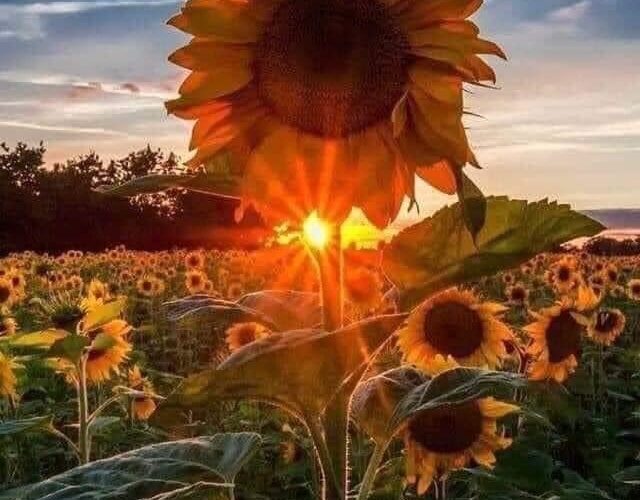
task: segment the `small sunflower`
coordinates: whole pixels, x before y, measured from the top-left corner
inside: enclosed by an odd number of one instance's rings
[[[620,277],[619,271],[616,265],[611,263],[605,267],[605,268],[602,272],[602,274],[608,284],[611,286],[617,285]]]
[[[382,300],[382,293],[383,283],[378,273],[367,268],[361,267],[346,270],[344,278],[344,283],[348,298],[354,305],[367,311],[373,310],[379,306]]]
[[[97,302],[102,303],[109,300],[109,294],[108,287],[101,281],[97,279],[93,279],[88,286],[87,291],[87,297],[96,301]]]
[[[576,263],[572,258],[566,257],[557,262],[552,268],[550,275],[551,284],[555,287],[558,292],[563,293],[568,292],[575,287],[578,279],[578,275],[576,271]]]
[[[6,356],[0,351],[0,397],[6,397],[11,399],[15,399],[17,395],[16,392],[17,379],[14,370],[19,367],[12,359]]]
[[[186,254],[184,261],[186,268],[191,270],[194,269],[200,269],[204,268],[205,261],[204,256],[201,252],[197,251],[193,251]]]
[[[157,406],[154,397],[155,395],[153,386],[149,380],[143,377],[137,364],[128,372],[128,384],[130,388],[140,393],[133,396],[131,403],[131,409],[133,417],[138,420],[144,421],[148,420],[155,410]]]
[[[230,351],[234,351],[257,340],[268,337],[271,333],[267,328],[260,324],[253,322],[248,322],[246,323],[238,323],[227,329],[226,334],[226,342]]]
[[[149,275],[145,275],[137,280],[136,284],[136,288],[139,294],[147,297],[151,297],[155,295],[155,278]]]
[[[114,320],[87,334],[92,339],[92,343],[88,348],[86,367],[87,379],[89,382],[98,383],[106,380],[110,378],[112,372],[117,372],[121,363],[127,359],[129,353],[132,349],[132,345],[126,340],[126,336],[132,329],[124,320]],[[96,345],[96,339],[100,333],[111,338],[112,344],[106,347]]]
[[[605,345],[611,345],[621,334],[624,330],[626,323],[626,316],[618,309],[606,309],[594,313],[587,330],[588,336],[597,343]]]
[[[529,294],[529,290],[521,283],[515,283],[514,285],[507,288],[506,292],[506,296],[509,304],[512,304],[518,306],[526,306],[528,302]]]
[[[196,120],[190,147],[198,152],[188,165],[197,168],[214,158],[224,147],[232,153],[234,167],[242,177],[242,197],[245,204],[252,203],[274,222],[298,222],[315,210],[323,218],[341,223],[355,205],[380,228],[396,217],[405,195],[413,199],[416,174],[443,192],[454,194],[457,188],[456,175],[461,166],[478,163],[469,146],[463,121],[463,85],[495,80],[495,73],[478,54],[505,55],[496,44],[480,39],[477,25],[467,19],[479,9],[483,0],[443,0],[423,2],[388,0],[221,0],[217,1],[191,0],[168,23],[196,38],[170,56],[170,61],[192,71],[180,88],[180,98],[167,103],[168,111],[183,119]]]
[[[208,277],[203,271],[194,269],[187,271],[185,278],[185,286],[190,294],[195,295],[203,292],[205,287],[206,282],[208,281]]]
[[[498,431],[497,419],[519,410],[517,406],[496,400],[491,397],[450,405],[444,405],[431,410],[424,410],[410,419],[403,430],[406,453],[406,467],[407,483],[416,485],[418,495],[422,495],[428,491],[434,480],[445,475],[451,471],[467,467],[473,461],[480,465],[491,467],[496,462],[495,452],[511,446],[511,440],[502,436]]]
[[[17,330],[17,323],[14,318],[13,318],[0,314],[0,337],[7,336],[5,337],[11,336],[15,334]]]
[[[0,309],[8,308],[14,304],[17,299],[15,290],[12,285],[10,280],[5,278],[0,278]]]
[[[530,366],[529,375],[532,380],[538,380],[553,379],[560,383],[566,380],[570,374],[574,372],[577,366],[581,351],[581,338],[589,321],[580,311],[585,309],[574,300],[566,299],[552,307],[544,309],[539,313],[533,313],[536,321],[526,326],[524,330],[531,338],[531,343],[526,351],[535,358]]]
[[[633,300],[638,301],[640,301],[640,279],[634,279],[629,281],[628,286],[628,297]]]
[[[239,281],[234,280],[228,284],[226,291],[226,298],[233,301],[237,300],[241,298],[245,292],[245,289],[242,283]]]
[[[507,309],[496,303],[482,302],[471,292],[451,289],[427,300],[412,312],[405,327],[398,332],[398,344],[406,361],[429,373],[433,373],[433,363],[438,353],[445,358],[451,356],[462,366],[487,366],[495,369],[507,355],[505,341],[513,340],[513,336],[507,325],[496,317]]]

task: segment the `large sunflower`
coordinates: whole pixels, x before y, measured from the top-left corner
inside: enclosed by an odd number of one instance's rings
[[[299,222],[315,209],[321,217],[340,223],[354,206],[360,207],[371,221],[382,228],[395,218],[405,195],[414,198],[414,173],[445,193],[456,192],[456,170],[468,163],[477,165],[463,126],[463,83],[495,82],[495,73],[477,54],[505,55],[496,44],[480,39],[477,25],[466,19],[479,9],[484,0],[189,0],[169,24],[195,37],[191,42],[170,56],[172,62],[192,71],[180,88],[180,97],[167,103],[168,111],[183,119],[196,120],[190,147],[198,152],[188,165],[200,168],[224,149],[232,154],[237,172],[243,175],[241,194],[245,204],[254,203],[269,220]]]
[[[403,431],[407,458],[406,466],[407,482],[416,485],[418,495],[424,494],[432,484],[433,480],[444,475],[453,470],[464,468],[474,461],[480,465],[490,467],[497,461],[494,452],[508,447],[512,442],[498,433],[497,419],[518,410],[517,406],[488,397],[451,405],[444,405],[431,410],[424,410],[409,420]]]
[[[507,309],[503,306],[489,302],[482,303],[472,292],[451,289],[427,300],[412,312],[405,327],[398,332],[398,344],[406,361],[431,374],[436,372],[436,359],[439,354],[445,359],[450,356],[462,366],[487,366],[495,369],[507,354],[505,342],[514,339],[511,330],[496,316]]]
[[[625,328],[626,320],[624,313],[618,309],[604,309],[594,313],[587,330],[588,336],[598,344],[607,345],[611,345],[621,335]]]

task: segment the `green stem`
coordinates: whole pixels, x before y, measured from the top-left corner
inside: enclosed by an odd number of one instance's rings
[[[81,459],[78,447],[71,439],[62,432],[55,428],[52,428],[48,430],[52,434],[58,437],[67,443],[77,457],[79,462]]]
[[[118,401],[121,397],[120,395],[116,395],[109,398],[98,407],[88,418],[88,422],[89,424],[99,417],[102,413],[108,406],[114,402]]]
[[[87,383],[86,370],[86,357],[84,355],[77,366],[78,380],[79,430],[78,448],[80,456],[80,463],[85,464],[89,462],[90,458],[89,422],[88,407]]]
[[[373,452],[361,483],[357,500],[367,500],[374,485],[375,479],[385,454],[388,445],[388,441],[376,442]]]
[[[334,473],[331,456],[327,446],[322,424],[316,419],[312,417],[305,419],[309,427],[309,431],[315,447],[323,478],[322,485],[320,500],[341,500],[344,498]]]
[[[315,251],[315,255],[318,266],[322,304],[323,320],[323,326],[326,331],[333,331],[343,327],[343,257],[341,245],[341,227],[337,227],[333,233],[331,239],[325,248]]]

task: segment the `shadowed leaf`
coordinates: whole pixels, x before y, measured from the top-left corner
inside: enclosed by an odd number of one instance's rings
[[[42,416],[19,420],[12,420],[0,422],[0,436],[7,436],[19,434],[32,431],[47,431],[52,429],[52,416]]]
[[[126,500],[136,498],[144,499],[213,498],[228,498],[236,475],[252,456],[261,442],[260,436],[254,433],[218,434],[218,435],[152,445],[76,468],[37,484],[14,490],[14,500],[88,500],[99,499]],[[197,482],[207,482],[215,494],[208,496],[180,496],[182,492],[193,494],[205,491],[204,487],[195,488]]]
[[[593,235],[605,229],[601,224],[583,215],[573,211],[566,205],[541,201],[532,203],[500,197],[487,198],[486,221],[474,240],[466,228],[460,203],[444,208],[431,217],[399,233],[385,250],[383,263],[386,273],[399,289],[403,307],[411,308],[437,291],[520,265],[536,255],[577,237]]]

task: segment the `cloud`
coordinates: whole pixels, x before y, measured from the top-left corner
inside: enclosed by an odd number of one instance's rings
[[[0,127],[20,128],[40,131],[59,132],[68,133],[76,135],[79,134],[102,135],[126,137],[130,135],[122,132],[100,128],[73,127],[42,124],[18,121],[0,121]]]
[[[105,9],[161,6],[177,4],[177,0],[110,0],[82,1],[77,0],[73,1],[58,1],[23,3],[11,3],[0,5],[0,38],[16,38],[22,40],[31,40],[46,37],[45,22],[47,17],[69,15]]]

